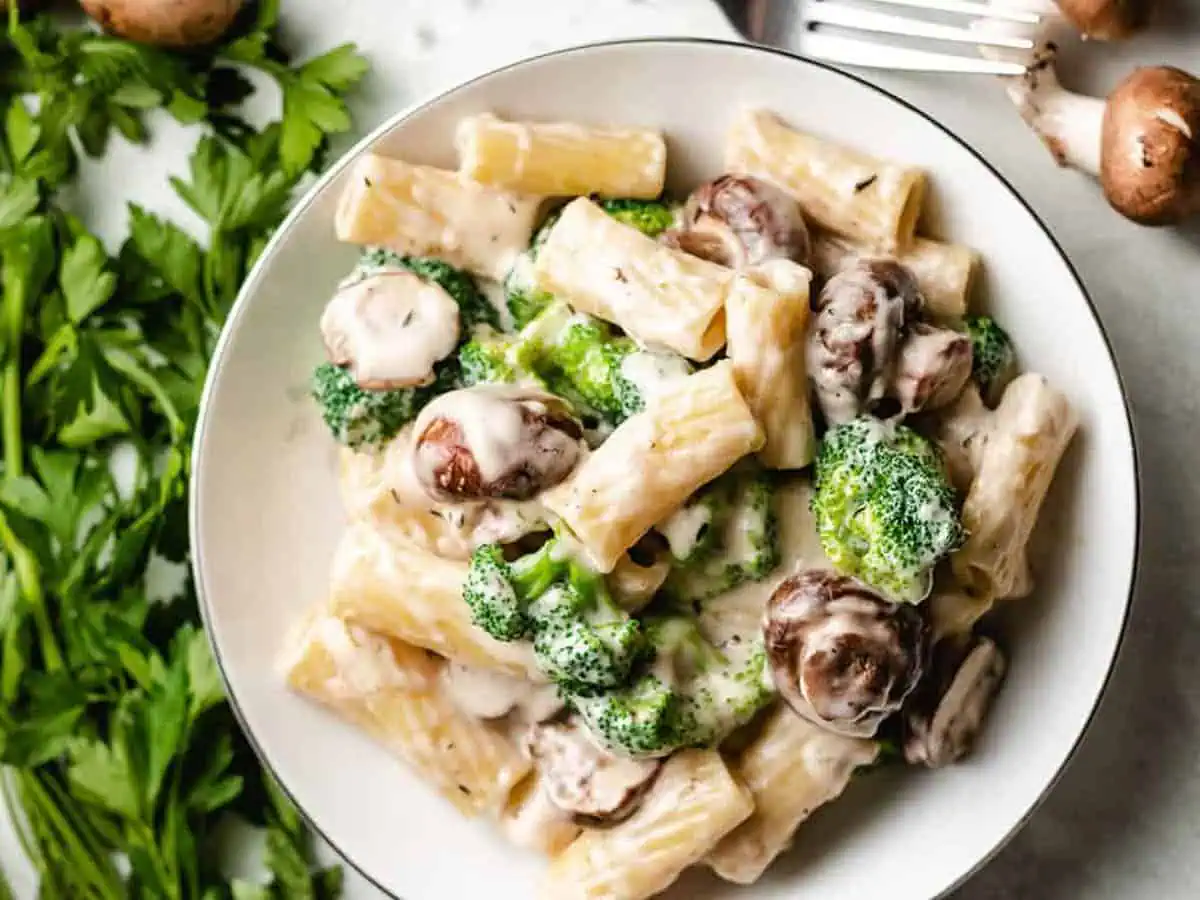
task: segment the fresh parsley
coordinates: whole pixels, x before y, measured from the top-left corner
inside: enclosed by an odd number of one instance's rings
[[[42,896],[90,900],[245,900],[331,898],[341,893],[341,870],[314,871],[307,832],[296,810],[257,765],[229,710],[207,641],[198,625],[194,587],[186,580],[171,599],[153,600],[148,572],[187,561],[186,515],[191,435],[208,358],[238,288],[309,172],[319,169],[330,139],[352,127],[344,98],[366,73],[366,61],[349,46],[294,64],[278,42],[279,1],[250,3],[230,34],[217,46],[185,54],[152,49],[40,16],[20,20],[11,8],[0,49],[0,517],[0,786],[17,814],[19,836],[42,881]],[[62,201],[84,155],[103,154],[114,132],[133,142],[149,140],[146,112],[158,109],[204,129],[184,173],[170,184],[205,225],[199,238],[146,210],[130,206],[128,236],[114,257]],[[265,829],[265,882],[230,879],[222,868],[219,847],[231,820]],[[280,120],[258,130],[239,118],[236,106],[252,92],[246,66],[275,78],[283,97]],[[0,878],[0,898],[11,896]]]

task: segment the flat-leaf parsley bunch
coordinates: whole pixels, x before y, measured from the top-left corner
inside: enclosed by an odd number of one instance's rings
[[[0,44],[0,584],[0,760],[23,846],[39,872],[42,897],[70,900],[322,898],[340,893],[340,870],[312,871],[306,830],[295,810],[259,768],[232,716],[197,615],[191,582],[166,601],[149,596],[147,572],[187,560],[186,510],[191,436],[208,358],[236,292],[307,173],[320,168],[330,136],[351,128],[343,96],[365,75],[366,63],[350,45],[296,64],[276,42],[279,0],[249,5],[219,45],[177,54],[62,25],[46,15],[21,21],[11,8]],[[204,240],[143,209],[130,206],[128,234],[114,257],[60,201],[85,156],[102,155],[114,131],[135,143],[149,139],[146,113],[163,109],[180,122],[205,126],[184,175],[171,186],[205,224]],[[231,879],[223,869],[222,845],[239,819],[265,829],[266,882]],[[254,128],[238,115],[239,104],[254,92],[246,71],[255,69],[278,82],[283,114],[265,129]]]

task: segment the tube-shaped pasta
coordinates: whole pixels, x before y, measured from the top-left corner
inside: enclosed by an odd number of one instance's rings
[[[569,815],[553,804],[544,786],[544,779],[536,769],[513,791],[500,822],[500,829],[515,845],[550,855],[559,854],[578,837],[582,830]]]
[[[461,595],[468,564],[441,558],[383,523],[360,521],[351,523],[341,538],[332,567],[330,613],[380,634],[433,651],[453,661],[544,682],[527,643],[500,643],[472,623],[469,610]]]
[[[738,387],[763,428],[766,442],[758,455],[764,466],[774,469],[800,469],[812,463],[816,450],[805,363],[805,336],[809,310],[810,271],[787,260],[775,260],[761,265],[752,277],[738,276],[726,303],[727,353],[734,366]]]
[[[962,318],[967,312],[970,293],[979,262],[979,254],[971,248],[961,245],[940,242],[916,236],[907,249],[896,254],[896,260],[910,270],[916,278],[926,302],[925,312],[935,319],[953,320]],[[844,238],[821,231],[813,239],[812,263],[816,272],[824,278],[833,275],[850,259],[858,255],[871,256],[871,251]]]
[[[775,182],[797,200],[806,216],[824,228],[854,240],[876,252],[894,253],[905,249],[912,241],[924,194],[925,176],[920,169],[878,159],[856,150],[791,129],[774,114],[763,110],[750,110],[739,116],[728,134],[725,151],[725,167],[730,172],[753,175]]]
[[[578,538],[594,565],[604,572],[611,572],[626,550],[657,523],[681,505],[694,491],[729,468],[740,458],[762,447],[762,430],[738,389],[732,364],[725,359],[711,367],[668,384],[659,395],[651,399],[646,409],[622,423],[597,450],[588,456],[567,481],[542,495],[542,501]]]
[[[452,172],[367,153],[351,166],[336,214],[335,224],[338,240],[354,244],[383,246],[403,255],[435,256],[481,276],[503,280],[517,255],[527,247],[542,200],[480,185]]]
[[[749,792],[732,776],[716,751],[684,750],[669,758],[639,810],[627,821],[608,829],[588,830],[552,861],[540,895],[545,900],[644,900],[668,888],[686,868],[701,860],[720,838],[750,815],[754,805]]]
[[[439,673],[444,662],[433,655],[399,641],[387,640],[324,613],[306,620],[289,649],[287,680],[291,688],[325,705],[364,730],[403,759],[466,815],[501,814],[512,790],[532,767],[527,757],[505,734],[461,712],[441,691]]]
[[[743,885],[755,882],[779,854],[789,847],[797,827],[819,807],[837,798],[845,789],[856,769],[875,760],[879,749],[873,741],[837,735],[821,729],[781,706],[772,713],[759,736],[738,758],[732,769],[753,795],[755,806],[753,815],[722,839],[705,861],[722,879]]]
[[[665,182],[667,150],[662,133],[649,129],[609,128],[570,123],[539,123],[504,121],[488,113],[461,119],[456,134],[461,174],[478,182],[527,194],[554,196],[600,195],[652,199],[661,195]]]
[[[615,220],[594,203],[582,197],[568,204],[538,253],[534,271],[539,288],[565,298],[575,308],[615,324],[642,341],[667,347],[693,359],[706,361],[725,344],[724,303],[734,276],[732,270],[662,245],[632,227]]]
[[[1032,587],[1027,560],[1027,545],[1056,469],[1078,425],[1078,417],[1065,396],[1051,386],[1043,376],[1030,373],[1018,377],[1007,388],[991,420],[991,425],[976,476],[965,501],[962,516],[968,539],[952,557],[953,570],[961,586],[973,596],[998,598],[1026,595]]]

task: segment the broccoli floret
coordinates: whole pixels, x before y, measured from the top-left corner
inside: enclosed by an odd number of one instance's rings
[[[709,523],[703,535],[701,549],[677,561],[662,590],[677,603],[696,603],[712,598],[748,581],[758,581],[767,577],[779,565],[780,555],[777,515],[773,498],[773,483],[769,475],[761,469],[738,469],[718,479],[699,494],[695,502],[709,513]]]
[[[1014,346],[1008,334],[989,316],[968,317],[965,323],[972,346],[973,355],[972,374],[979,385],[982,396],[990,403],[994,403],[1005,385],[1014,373],[1016,366]]]
[[[888,425],[868,416],[831,428],[824,436],[816,461],[811,505],[822,547],[837,570],[858,576],[896,602],[920,602],[928,593],[933,565],[959,545],[964,537],[955,492],[948,479],[939,450],[932,443],[906,426]]]
[[[481,383],[493,384],[536,383],[539,379],[525,364],[525,354],[523,345],[518,337],[494,332],[490,329],[480,327],[471,339],[460,346],[457,358],[461,385],[468,387]]]
[[[623,684],[644,648],[640,625],[614,603],[602,576],[571,557],[559,538],[553,538],[536,551],[508,563],[499,544],[484,545],[474,552],[464,587],[464,599],[471,611],[473,622],[498,640],[512,641],[531,637],[540,669],[563,688],[584,695]]]
[[[692,368],[682,356],[640,349],[632,339],[618,334],[601,320],[571,311],[565,303],[557,301],[544,309],[521,333],[526,358],[551,388],[582,409],[594,413],[613,426],[644,409],[648,393],[667,379],[689,374]]]
[[[774,692],[766,672],[766,657],[760,642],[743,649],[736,658],[729,658],[706,639],[693,619],[680,616],[652,621],[645,630],[655,649],[654,667],[624,689],[597,696],[573,699],[573,704],[598,738],[614,751],[634,756],[661,756],[683,747],[714,747],[733,731],[750,720],[773,696]]]
[[[612,198],[598,201],[599,205],[613,218],[637,229],[647,236],[654,238],[677,224],[677,216],[676,209],[661,200],[644,200],[628,198]]]
[[[315,368],[311,384],[312,395],[320,407],[323,419],[337,441],[353,449],[370,449],[379,447],[397,434],[403,426],[412,420],[435,388],[411,388],[391,390],[371,391],[360,388],[347,370],[327,362]]]
[[[464,333],[470,333],[476,326],[487,325],[499,330],[500,324],[498,312],[479,289],[473,277],[468,273],[436,258],[426,257],[403,256],[383,248],[371,248],[364,252],[357,269],[362,273],[384,268],[403,268],[427,281],[440,286],[458,305]]]

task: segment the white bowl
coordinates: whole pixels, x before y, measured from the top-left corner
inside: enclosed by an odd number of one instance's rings
[[[493,900],[526,900],[544,862],[513,849],[485,825],[467,822],[371,740],[283,688],[274,662],[287,627],[326,591],[327,569],[342,521],[334,483],[334,447],[306,393],[309,373],[321,354],[316,323],[324,301],[358,255],[333,237],[334,208],[350,161],[368,147],[415,162],[454,167],[453,129],[460,116],[490,110],[512,117],[643,124],[668,133],[672,179],[684,189],[721,171],[722,134],[735,112],[748,105],[768,108],[808,131],[927,168],[934,183],[925,229],[980,249],[986,262],[985,301],[1015,337],[1024,368],[1044,373],[1078,405],[1083,423],[1044,510],[1036,594],[1013,604],[1012,671],[976,753],[966,763],[931,774],[908,771],[859,778],[845,797],[801,828],[796,845],[754,888],[736,889],[698,872],[670,897],[859,898],[885,890],[892,900],[924,900],[952,889],[991,856],[1027,818],[1069,759],[1094,712],[1114,662],[1129,606],[1139,535],[1138,483],[1130,418],[1110,348],[1083,287],[1051,235],[1009,185],[969,147],[919,111],[851,76],[780,52],[721,42],[652,40],[589,46],[539,57],[486,75],[392,119],[341,160],[294,210],[254,269],[229,319],[211,369],[196,439],[192,496],[193,559],[202,608],[235,708],[262,758],[320,832],[359,870],[395,897],[418,900],[487,896]]]

